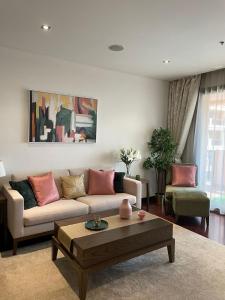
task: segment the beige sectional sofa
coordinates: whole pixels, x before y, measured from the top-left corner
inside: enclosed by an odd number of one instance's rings
[[[141,208],[141,182],[128,178],[124,177],[124,193],[118,193],[114,195],[88,195],[75,199],[63,199],[63,195],[61,187],[61,182],[60,177],[63,176],[76,175],[84,173],[85,187],[87,191],[88,183],[88,169],[65,169],[52,171],[61,199],[41,207],[37,206],[26,210],[24,210],[24,201],[20,193],[12,189],[9,184],[3,186],[3,190],[7,200],[7,217],[8,227],[13,239],[13,254],[16,254],[17,246],[18,242],[27,239],[33,238],[42,235],[52,234],[54,227],[54,221],[84,215],[90,213],[95,213],[106,210],[119,208],[121,202],[124,198],[128,198],[131,204],[136,204],[137,208]],[[12,175],[12,180],[18,181],[26,179],[28,175],[39,175],[44,173],[44,172],[36,174],[18,174]]]

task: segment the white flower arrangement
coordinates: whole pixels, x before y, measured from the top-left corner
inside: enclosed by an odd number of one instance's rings
[[[120,150],[120,157],[121,161],[125,163],[127,171],[127,176],[130,176],[130,167],[133,162],[141,159],[141,154],[139,150],[136,150],[132,148],[127,149],[123,148],[121,149]]]

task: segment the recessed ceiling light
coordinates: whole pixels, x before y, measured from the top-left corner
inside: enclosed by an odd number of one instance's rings
[[[172,61],[168,59],[164,59],[166,60],[163,60],[164,65],[165,64],[168,64]]]
[[[112,51],[120,51],[124,50],[124,47],[122,45],[114,44],[112,46],[111,44],[108,48]]]
[[[43,24],[41,27],[42,30],[48,32],[46,31],[50,31],[51,30],[51,26],[47,25],[48,24]]]

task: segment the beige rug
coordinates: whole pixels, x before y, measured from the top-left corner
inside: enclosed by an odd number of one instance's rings
[[[176,261],[172,264],[168,263],[167,248],[162,249],[114,266],[93,274],[90,278],[87,296],[87,299],[98,300],[109,300],[113,299],[120,300],[147,300],[177,300],[196,300],[200,299],[209,300],[221,300],[225,299],[225,247],[192,232],[175,225],[174,230],[174,234],[176,241]],[[76,273],[66,259],[61,256],[54,264],[51,260],[51,250],[49,241],[31,246],[19,250],[17,256],[8,256],[8,253],[3,253],[0,259],[0,299],[8,300],[27,299],[35,300],[62,299],[78,299],[77,293],[78,293]]]

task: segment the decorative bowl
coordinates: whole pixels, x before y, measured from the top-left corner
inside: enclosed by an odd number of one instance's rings
[[[108,228],[108,222],[104,220],[99,220],[101,221],[96,222],[96,220],[89,220],[85,222],[85,228],[89,230],[98,231],[103,230],[107,228]]]

